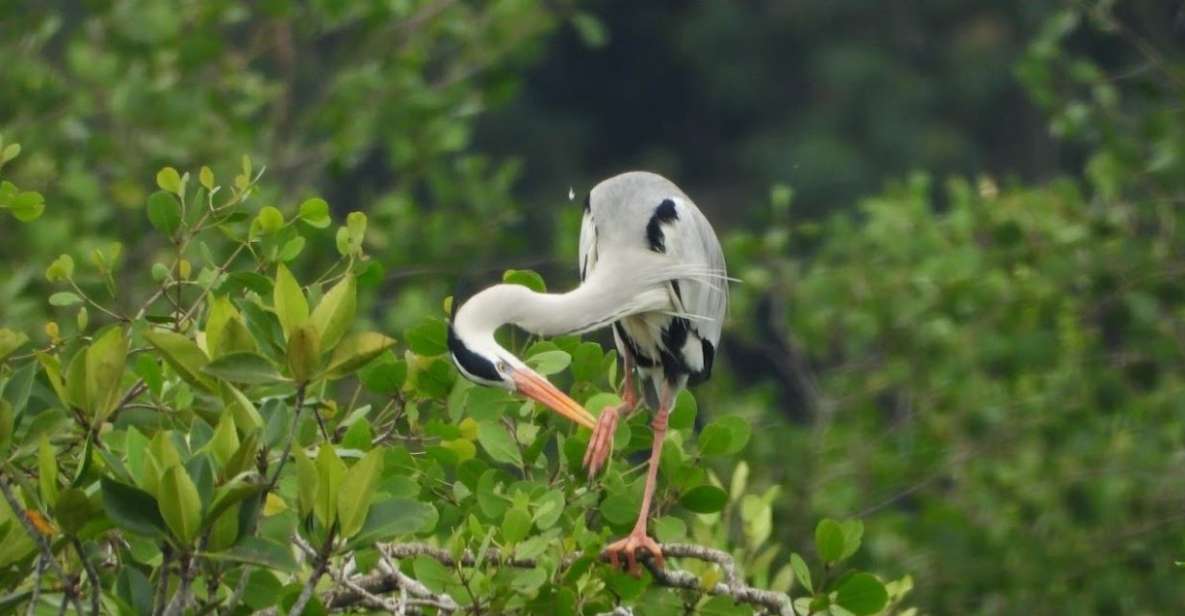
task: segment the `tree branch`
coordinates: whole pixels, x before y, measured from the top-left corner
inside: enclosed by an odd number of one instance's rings
[[[52,549],[45,536],[40,533],[29,519],[27,513],[11,490],[6,477],[0,472],[0,491],[16,518],[21,524],[40,549],[42,561],[48,565],[58,576],[65,588],[64,593],[65,597],[72,603],[79,614],[84,613],[70,578],[54,557]]]
[[[673,568],[658,569],[647,554],[639,559],[649,570],[656,585],[731,597],[735,601],[757,606],[783,616],[792,616],[791,598],[785,593],[756,588],[745,584],[733,557],[724,551],[694,544],[672,543],[661,546],[666,558],[685,558],[714,563],[721,568],[724,580],[708,588],[702,588],[699,577],[687,571]],[[417,581],[408,577],[391,564],[379,572],[350,579],[344,590],[340,590],[326,599],[325,604],[329,609],[340,609],[359,604],[374,605],[374,597],[397,590],[403,590],[420,598],[436,601],[434,606],[446,611],[459,609],[457,605],[448,595],[436,595]],[[449,567],[476,565],[476,559],[472,552],[466,551],[457,559],[444,549],[421,543],[403,543],[379,546],[385,557],[393,558],[430,557]],[[506,557],[497,549],[489,549],[481,564],[498,564],[519,568],[534,568],[537,564],[535,559]],[[563,559],[561,565],[567,567],[577,558],[570,556]]]

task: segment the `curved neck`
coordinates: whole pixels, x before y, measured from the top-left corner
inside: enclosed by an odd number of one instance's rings
[[[544,336],[551,336],[588,331],[605,326],[625,316],[647,310],[658,310],[666,306],[670,299],[660,287],[640,292],[626,284],[613,285],[607,277],[592,277],[574,290],[562,294],[540,293],[519,285],[498,284],[477,293],[458,309],[453,325],[462,338],[492,338],[494,331],[506,324],[513,324],[533,334]]]

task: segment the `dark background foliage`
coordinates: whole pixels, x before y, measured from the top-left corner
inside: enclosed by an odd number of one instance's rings
[[[0,3],[0,134],[24,147],[4,177],[47,198],[45,217],[28,227],[0,214],[0,324],[32,332],[71,314],[46,304],[45,266],[63,251],[82,261],[92,249],[120,239],[126,262],[146,271],[170,246],[150,233],[143,206],[161,165],[232,173],[242,152],[269,168],[256,204],[289,207],[314,194],[326,197],[338,219],[354,209],[367,212],[375,285],[360,287],[364,321],[396,335],[433,313],[454,290],[492,282],[509,266],[538,269],[555,289],[573,285],[580,198],[596,180],[633,167],[663,172],[695,198],[721,233],[736,285],[717,378],[697,391],[701,420],[738,415],[755,427],[744,457],[755,489],[774,487],[772,541],[806,552],[819,517],[861,517],[869,530],[857,563],[890,579],[912,574],[911,603],[928,613],[1166,613],[1182,605],[1185,425],[1181,370],[1185,343],[1185,261],[1180,234],[1185,202],[1185,20],[1180,3],[1147,1],[870,3],[856,1],[346,2],[129,2]],[[309,271],[337,259],[331,236],[309,239]],[[144,274],[121,282],[133,291],[152,289]]]

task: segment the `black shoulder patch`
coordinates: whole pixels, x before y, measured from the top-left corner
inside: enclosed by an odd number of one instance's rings
[[[468,375],[489,381],[496,382],[503,380],[492,361],[469,349],[456,334],[451,323],[448,328],[447,344],[453,359],[459,369]]]
[[[664,374],[669,381],[675,382],[679,376],[690,374],[691,371],[683,355],[683,348],[686,343],[689,332],[690,324],[686,318],[678,317],[672,319],[668,326],[663,329],[661,337],[662,343],[662,361]]]
[[[678,220],[678,215],[674,201],[670,199],[664,199],[656,208],[646,226],[646,235],[649,247],[652,251],[660,253],[665,252],[665,237],[660,225]]]
[[[689,382],[690,385],[696,385],[707,381],[711,376],[714,360],[715,352],[715,348],[713,344],[707,340],[701,339],[701,343],[703,359],[703,369],[699,372],[691,375]]]

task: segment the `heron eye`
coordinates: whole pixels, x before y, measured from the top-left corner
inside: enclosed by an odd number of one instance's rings
[[[499,360],[496,365],[498,371],[504,373],[508,371],[509,367],[507,363],[503,360]]]

